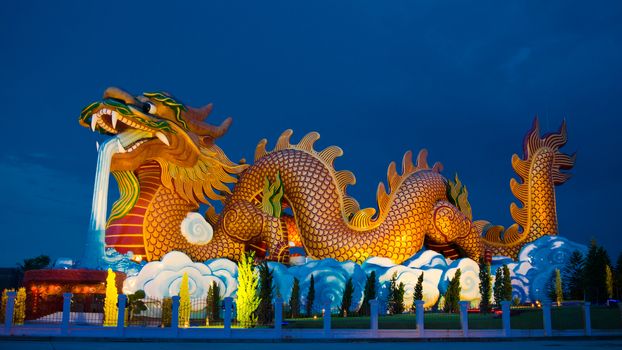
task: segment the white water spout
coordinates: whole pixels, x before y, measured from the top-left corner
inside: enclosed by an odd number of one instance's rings
[[[85,250],[83,259],[80,265],[84,267],[96,269],[100,267],[100,260],[104,253],[106,221],[107,217],[107,205],[109,184],[111,160],[114,154],[124,151],[119,141],[118,137],[113,137],[102,144],[98,150],[98,158],[93,195],[92,208]]]

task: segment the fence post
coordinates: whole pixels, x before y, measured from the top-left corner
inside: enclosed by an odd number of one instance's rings
[[[176,338],[179,332],[179,316],[180,298],[178,295],[171,297],[172,301],[171,323],[171,329]]]
[[[459,303],[460,311],[460,315],[461,327],[463,332],[463,336],[466,337],[468,336],[468,308],[471,302],[467,301],[460,301]]]
[[[331,330],[331,305],[330,300],[325,306],[323,312],[323,325],[324,335],[329,335]]]
[[[551,310],[551,302],[545,300],[542,304],[543,315],[544,333],[545,336],[551,336],[552,334]]]
[[[378,326],[378,311],[379,307],[377,299],[371,299],[373,300],[369,300],[370,308],[370,328],[372,332],[373,335],[377,334]]]
[[[69,327],[71,311],[71,305],[72,293],[63,293],[63,305],[62,309],[61,328],[61,334],[65,335],[69,333]]]
[[[591,320],[591,316],[590,309],[591,303],[587,301],[583,303],[584,318],[585,326],[585,335],[587,336],[591,336],[592,332]]]
[[[276,335],[277,338],[281,338],[282,332],[283,310],[283,302],[282,298],[278,297],[277,297],[274,302],[274,327]]]
[[[5,335],[9,335],[11,334],[11,330],[13,323],[13,317],[16,298],[17,293],[14,291],[10,291],[12,292],[7,292],[7,299],[5,311]]]
[[[225,309],[224,314],[224,329],[228,337],[231,333],[232,315],[232,307],[233,299],[230,297],[228,297],[224,299],[224,305]]]
[[[506,300],[505,301],[501,301],[502,313],[503,335],[508,338],[511,334],[511,324],[510,320],[511,314],[510,308],[511,302]]]
[[[127,296],[124,294],[119,294],[118,297],[118,303],[117,301],[118,309],[117,330],[118,335],[120,336],[124,336],[125,322],[125,316],[127,300]],[[128,317],[131,316],[130,314]]]
[[[414,303],[415,303],[416,321],[416,325],[420,338],[424,335],[425,331],[424,324],[424,303],[426,303],[422,300],[415,300]]]

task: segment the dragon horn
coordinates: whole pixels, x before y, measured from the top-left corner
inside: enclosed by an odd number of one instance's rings
[[[204,120],[208,117],[211,112],[213,108],[213,105],[214,104],[210,103],[200,108],[195,108],[189,107],[187,113],[186,113],[189,118],[199,121],[203,121]]]
[[[184,114],[185,119],[188,120],[189,128],[198,135],[203,136],[208,136],[214,139],[221,137],[226,133],[232,122],[231,116],[226,119],[218,126],[211,125],[204,122],[204,121],[212,111],[213,106],[211,103],[199,108],[188,107]]]
[[[228,117],[218,126],[211,125],[200,121],[193,120],[189,120],[189,128],[195,133],[200,136],[206,136],[210,137],[214,139],[218,138],[222,136],[226,133],[232,122],[232,118]]]

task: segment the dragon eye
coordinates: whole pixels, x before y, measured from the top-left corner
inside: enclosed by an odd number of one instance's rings
[[[143,112],[151,114],[154,114],[156,111],[157,110],[155,105],[153,103],[149,102],[145,102],[143,105]]]

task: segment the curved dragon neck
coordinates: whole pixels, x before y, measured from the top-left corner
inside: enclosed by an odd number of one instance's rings
[[[183,251],[195,261],[200,261],[222,256],[236,258],[236,249],[240,246],[223,235],[215,235],[210,243],[206,245],[198,245],[189,243],[181,233],[181,223],[189,212],[194,211],[199,208],[182,198],[174,191],[163,185],[161,181],[161,166],[156,162],[149,162],[140,166],[135,172],[139,184],[140,192],[135,203],[128,213],[120,218],[110,220],[106,232],[106,245],[122,253],[131,251],[136,255],[144,255],[148,261],[157,260],[170,251],[175,250]]]
[[[538,122],[536,118],[533,128],[526,135],[524,144],[525,156],[521,158],[515,154],[512,158],[512,166],[522,181],[511,180],[510,187],[513,193],[524,207],[520,207],[513,202],[510,207],[510,212],[515,224],[506,229],[501,226],[493,226],[483,227],[484,233],[484,245],[494,254],[517,258],[521,248],[526,244],[532,242],[545,235],[558,235],[558,226],[556,209],[555,186],[562,184],[569,179],[570,175],[561,171],[573,168],[575,157],[563,153],[559,150],[566,142],[566,130],[564,122],[558,132],[548,134],[541,138],[539,134]],[[481,227],[488,222],[480,222]]]
[[[524,242],[530,242],[544,235],[556,235],[558,232],[556,209],[555,188],[552,178],[552,166],[554,158],[554,151],[548,148],[544,148],[537,151],[532,162],[530,169],[530,176],[528,180],[529,186],[529,191],[528,200],[526,204],[527,217],[526,224],[524,228],[527,234]],[[520,217],[517,222],[524,219]]]

